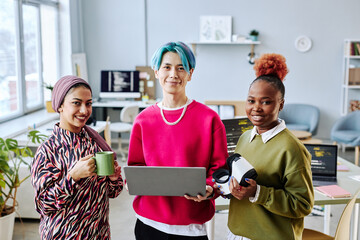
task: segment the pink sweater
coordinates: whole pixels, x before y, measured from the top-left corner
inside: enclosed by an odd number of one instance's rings
[[[130,139],[128,165],[166,166],[185,167],[205,167],[207,170],[207,185],[212,186],[212,173],[218,169],[224,167],[228,155],[225,128],[218,115],[218,114],[203,104],[193,101],[187,108],[185,115],[178,124],[170,126],[165,123],[162,118],[160,113],[160,109],[157,105],[153,105],[147,108],[140,113],[135,120]],[[213,217],[215,210],[214,199],[203,201],[199,203],[194,201],[188,200],[183,197],[143,196],[136,196],[133,203],[134,210],[139,215],[152,220],[172,225],[202,224],[209,220]],[[183,109],[171,111],[164,110],[165,118],[170,122],[176,121],[180,116]]]

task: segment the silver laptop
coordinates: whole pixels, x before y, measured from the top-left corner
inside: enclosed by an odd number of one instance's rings
[[[320,186],[337,184],[337,153],[338,149],[337,145],[317,144],[304,144],[305,146],[312,156],[311,165],[313,184],[315,186]]]
[[[162,196],[183,196],[186,194],[192,196],[196,196],[199,194],[205,197],[206,189],[206,169],[203,167],[166,167],[144,166],[125,166],[124,171],[128,189],[130,195]]]

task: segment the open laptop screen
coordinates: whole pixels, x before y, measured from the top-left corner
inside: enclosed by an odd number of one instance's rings
[[[248,118],[244,117],[244,118],[224,119],[222,121],[225,127],[226,132],[227,144],[228,154],[231,155],[234,153],[236,146],[237,143],[239,138],[244,132],[253,128],[253,124],[251,122]]]
[[[312,156],[311,165],[311,167],[312,173],[314,177],[319,176],[323,176],[336,177],[337,167],[337,145],[315,144],[304,144]]]

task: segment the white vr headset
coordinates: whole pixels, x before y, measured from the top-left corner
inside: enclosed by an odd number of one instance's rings
[[[220,186],[224,196],[230,198],[231,196],[229,185],[229,181],[233,176],[239,183],[239,185],[246,187],[249,185],[245,180],[247,178],[254,179],[258,176],[256,171],[250,163],[238,153],[236,153],[227,158],[227,164],[230,170],[224,169],[219,169],[213,173],[212,177],[213,177],[216,183]]]

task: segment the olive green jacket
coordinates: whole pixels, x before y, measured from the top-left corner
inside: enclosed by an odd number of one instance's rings
[[[240,137],[235,151],[241,155],[253,165],[258,174],[256,181],[260,188],[260,193],[256,202],[252,203],[247,199],[239,200],[235,198],[231,198],[229,212],[228,227],[233,234],[243,236],[255,240],[261,239],[288,240],[294,239],[299,240],[302,238],[302,233],[304,226],[304,217],[311,213],[314,202],[314,195],[312,183],[311,164],[311,156],[304,146],[288,129],[285,129],[264,144],[260,135],[256,135],[254,139],[250,142],[251,130],[247,131]]]

